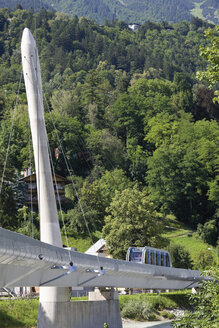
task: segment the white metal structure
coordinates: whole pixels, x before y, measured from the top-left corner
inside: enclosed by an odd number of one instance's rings
[[[62,242],[59,223],[52,177],[48,149],[48,143],[44,117],[42,86],[40,67],[38,52],[35,41],[29,29],[25,28],[23,32],[21,46],[21,51],[23,71],[27,97],[30,122],[33,144],[36,173],[37,182],[38,204],[40,219],[40,240],[59,247],[62,247]],[[45,326],[39,322],[43,321],[45,317],[50,317],[52,323],[55,319],[53,314],[56,310],[56,305],[61,302],[69,302],[69,288],[52,287],[48,288],[42,287],[40,290],[40,301],[38,321],[39,327]],[[53,304],[51,310],[47,310],[48,303]]]
[[[76,271],[69,273],[69,255],[68,251],[62,248],[50,245],[23,235],[0,228],[0,287],[31,286],[61,286],[59,287],[71,286],[119,287],[132,288],[163,289],[169,288],[174,289],[182,289],[196,286],[203,279],[200,275],[200,271],[180,269],[143,264],[139,264],[118,260],[100,257],[99,260],[104,271],[104,275],[98,275],[99,269],[96,256],[71,251],[71,259],[76,267]]]

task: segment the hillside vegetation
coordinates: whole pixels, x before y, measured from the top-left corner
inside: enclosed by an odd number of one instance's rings
[[[53,165],[57,173],[63,176],[72,177],[80,198],[80,205],[71,184],[66,187],[67,202],[63,205],[65,226],[73,247],[77,241],[80,250],[85,250],[89,244],[85,217],[95,240],[102,232],[111,248],[122,259],[131,243],[137,246],[148,245],[158,247],[169,247],[165,229],[170,214],[183,229],[198,230],[199,236],[212,247],[216,246],[218,235],[218,140],[219,136],[218,117],[219,104],[213,102],[214,92],[205,85],[196,80],[196,70],[205,70],[206,64],[199,54],[199,46],[209,44],[203,32],[211,25],[199,19],[174,24],[145,22],[136,32],[131,31],[125,22],[117,21],[101,26],[95,22],[84,18],[71,18],[61,13],[56,13],[43,9],[35,16],[32,11],[0,9],[0,147],[2,155],[0,159],[0,173],[4,172],[4,164],[12,122],[13,130],[0,200],[0,226],[32,236],[32,217],[30,211],[25,205],[25,187],[19,180],[21,171],[34,163],[30,142],[26,97],[23,78],[17,95],[21,71],[20,44],[23,28],[27,26],[36,34],[41,64],[44,94],[45,116]],[[39,219],[36,208],[33,216],[34,236],[39,239]],[[70,167],[70,172],[66,167],[62,147]],[[58,147],[59,155],[54,156]],[[215,40],[218,33],[215,29]],[[13,115],[15,105],[17,110]],[[59,141],[53,123],[59,136]]]
[[[163,21],[178,22],[191,19],[191,14],[210,21],[216,24],[219,24],[219,6],[217,0],[164,0],[102,0],[54,0],[43,0],[40,5],[48,8],[52,8],[56,11],[64,12],[72,16],[76,15],[80,17],[83,16],[93,19],[102,24],[106,18],[108,20],[118,19],[131,23],[142,23],[146,20],[150,20],[159,22]],[[2,0],[0,6],[9,8],[10,9],[14,9],[17,4],[20,3],[24,9],[29,9],[31,6],[34,7],[34,1],[20,0]]]

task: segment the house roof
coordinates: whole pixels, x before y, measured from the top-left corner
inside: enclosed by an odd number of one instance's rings
[[[25,181],[23,182],[29,183],[30,181],[32,182],[36,182],[36,173],[33,173],[33,174],[26,176],[20,179],[20,181]],[[66,185],[71,183],[69,182],[71,181],[67,180],[68,179],[57,174],[55,174],[56,180],[57,182],[61,182],[65,184]],[[54,179],[54,174],[53,176],[53,181]]]
[[[105,239],[99,239],[96,243],[89,248],[85,253],[87,254],[94,255],[101,251],[102,250],[106,247],[106,243]]]

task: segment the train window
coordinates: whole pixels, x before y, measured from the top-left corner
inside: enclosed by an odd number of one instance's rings
[[[165,254],[161,253],[161,264],[159,265],[164,266],[164,255]]]
[[[166,260],[166,266],[169,267],[170,265],[169,255],[167,253]]]
[[[142,262],[142,252],[131,252],[130,255],[130,261],[137,262]]]
[[[161,254],[162,253],[158,252],[158,265],[161,266]]]
[[[150,264],[153,264],[153,254],[154,253],[150,252]]]
[[[153,263],[152,261],[153,265],[156,265],[156,253],[157,252],[153,251]]]
[[[146,251],[145,262],[146,264],[150,264],[150,253],[147,249]]]

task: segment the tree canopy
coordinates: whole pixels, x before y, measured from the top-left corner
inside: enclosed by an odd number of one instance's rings
[[[208,46],[204,47],[201,48],[201,54],[203,58],[207,60],[208,63],[206,71],[201,71],[197,72],[197,77],[201,80],[207,80],[208,83],[211,88],[215,86],[215,84],[217,88],[217,84],[219,81],[219,26],[215,26],[215,28],[213,29],[208,29],[205,34],[209,43]],[[219,90],[215,91],[215,96],[216,94],[215,100],[219,103]]]
[[[121,192],[117,191],[108,209],[108,214],[105,219],[105,225],[103,229],[103,235],[106,239],[106,241],[109,246],[109,252],[116,258],[125,259],[126,252],[130,246],[136,246],[149,245],[152,247],[156,247],[161,248],[167,246],[168,243],[166,239],[161,236],[163,226],[158,214],[155,210],[153,205],[149,200],[145,191],[140,191],[137,187],[125,189]]]

